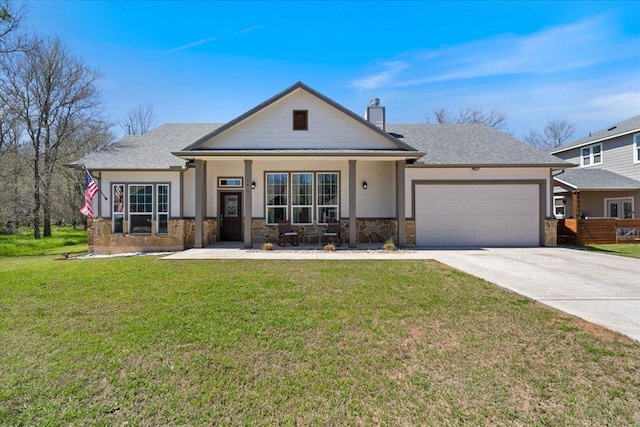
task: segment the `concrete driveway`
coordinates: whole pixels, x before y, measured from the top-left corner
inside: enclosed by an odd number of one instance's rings
[[[562,248],[490,248],[470,250],[427,250],[431,258],[541,302],[550,306],[621,333],[640,341],[640,260],[605,254]]]

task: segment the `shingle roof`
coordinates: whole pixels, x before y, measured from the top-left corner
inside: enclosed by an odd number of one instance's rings
[[[428,165],[452,166],[456,165],[537,166],[570,167],[570,163],[536,149],[510,136],[484,125],[472,124],[390,124],[385,127],[388,132],[398,135],[398,139],[422,152],[427,154],[418,161]],[[138,169],[142,170],[165,169],[184,166],[185,161],[170,153],[182,150],[223,125],[218,123],[169,123],[161,126],[141,136],[127,136],[115,143],[97,152],[92,153],[77,161],[72,165],[85,165],[88,169],[99,170],[125,170]]]
[[[477,124],[387,124],[386,130],[403,137],[402,140],[426,154],[418,161],[428,165],[454,166],[469,165],[524,166],[528,165],[537,166],[572,167],[570,163],[543,152],[515,138],[485,125]]]
[[[635,190],[640,189],[640,181],[629,178],[604,169],[584,168],[576,168],[572,169],[568,169],[563,173],[555,176],[555,180],[578,190]]]
[[[560,152],[599,141],[610,139],[619,136],[633,132],[640,131],[640,114],[624,121],[615,124],[605,129],[592,133],[588,136],[580,138],[556,148],[550,151],[551,154]]]
[[[178,166],[183,167],[186,161],[170,153],[178,151],[221,126],[221,123],[168,123],[139,136],[127,136],[116,142],[71,164],[74,165],[84,165],[89,169],[103,170],[116,169],[126,170],[131,169],[167,169]]]

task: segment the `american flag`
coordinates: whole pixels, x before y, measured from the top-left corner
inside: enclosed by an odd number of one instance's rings
[[[80,208],[80,212],[84,215],[93,220],[93,213],[92,202],[94,197],[99,190],[95,182],[89,172],[85,168],[84,181],[84,193],[85,201],[84,205]]]

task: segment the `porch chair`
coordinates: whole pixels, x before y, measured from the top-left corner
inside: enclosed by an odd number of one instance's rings
[[[332,241],[338,248],[342,243],[341,236],[341,226],[339,221],[334,220],[328,222],[326,228],[323,233],[322,242],[323,246]]]
[[[277,242],[279,246],[285,246],[287,242],[294,246],[298,246],[299,242],[299,233],[293,230],[290,222],[281,220],[282,221],[278,221],[278,242]]]

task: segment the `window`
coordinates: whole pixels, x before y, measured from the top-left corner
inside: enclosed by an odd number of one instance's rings
[[[133,234],[138,233],[151,233],[151,224],[153,213],[153,185],[129,185],[129,232]]]
[[[292,189],[292,223],[297,224],[313,224],[313,173],[291,173]]]
[[[636,163],[640,163],[640,134],[636,134],[635,136],[634,134],[634,162]]]
[[[241,178],[219,178],[218,185],[218,187],[224,188],[233,187],[242,187],[243,185],[243,179]]]
[[[288,200],[288,173],[266,173],[266,208],[267,224],[277,224],[279,220],[287,220]]]
[[[330,220],[335,219],[339,219],[339,178],[338,173],[317,173],[317,219],[318,223],[326,223]]]
[[[310,225],[316,223],[325,224],[330,220],[339,218],[339,174],[335,172],[320,172],[316,173],[308,172],[278,172],[266,174],[266,222],[270,225],[276,224],[281,220],[286,220],[290,219],[292,224],[299,225]]]
[[[113,233],[123,233],[123,224],[125,213],[125,186],[122,184],[116,184],[112,186],[112,223]]]
[[[158,184],[157,187],[157,234],[167,234],[168,230],[169,206],[169,188],[168,184]]]
[[[597,144],[586,147],[581,148],[581,166],[588,166],[602,164],[602,144]]]
[[[565,208],[566,198],[562,196],[554,196],[554,215],[556,218],[561,219],[565,217]]]
[[[293,131],[300,130],[304,130],[304,131],[308,130],[308,110],[293,110]]]
[[[112,184],[112,211],[113,233],[122,233],[126,231],[132,234],[150,234],[154,232],[158,234],[168,234],[168,228],[170,197],[169,184],[131,184],[127,185],[121,184]],[[124,219],[128,219],[128,230],[124,230]],[[152,224],[155,219],[155,230],[152,230]]]

